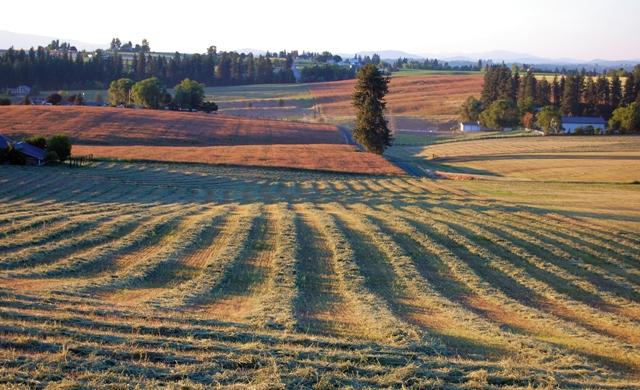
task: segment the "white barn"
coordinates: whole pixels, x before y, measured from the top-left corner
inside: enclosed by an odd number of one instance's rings
[[[593,127],[594,130],[598,130],[602,133],[606,128],[607,122],[601,117],[597,117],[575,116],[572,117],[568,116],[563,116],[561,119],[562,123],[562,127],[566,133],[570,134],[575,132],[576,129],[581,128],[585,128],[589,126]]]
[[[482,129],[479,123],[471,122],[460,122],[459,127],[460,125],[459,130],[463,132],[474,132],[481,131]]]

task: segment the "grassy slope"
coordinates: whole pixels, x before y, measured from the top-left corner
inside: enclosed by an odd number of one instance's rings
[[[409,159],[426,168],[448,172],[481,176],[488,179],[572,182],[604,182],[627,183],[640,181],[640,137],[633,136],[623,137],[505,137],[480,139],[470,138],[462,142],[445,142],[436,138],[434,144],[424,147],[400,146],[390,149],[389,154]]]

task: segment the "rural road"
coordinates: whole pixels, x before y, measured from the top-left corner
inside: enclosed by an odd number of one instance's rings
[[[400,159],[389,156],[385,156],[385,158],[406,172],[408,175],[416,177],[430,177],[429,173],[417,167],[411,163]],[[347,144],[356,146],[360,151],[364,151],[363,147],[354,140],[350,129],[345,126],[338,126],[338,127],[344,138]]]

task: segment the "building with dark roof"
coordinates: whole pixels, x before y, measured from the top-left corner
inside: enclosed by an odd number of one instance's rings
[[[29,144],[25,142],[18,142],[13,145],[15,150],[24,156],[27,164],[40,166],[45,164],[45,150]]]
[[[607,122],[601,117],[575,116],[563,116],[561,119],[562,123],[562,127],[566,133],[574,133],[576,129],[581,128],[585,128],[591,126],[594,130],[598,130],[603,133],[606,128]]]

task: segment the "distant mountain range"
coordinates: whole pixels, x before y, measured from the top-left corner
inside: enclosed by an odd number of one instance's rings
[[[370,56],[376,53],[383,59],[388,60],[395,60],[399,58],[405,58],[418,60],[428,58],[436,58],[442,61],[446,61],[453,65],[475,64],[480,58],[485,62],[490,61],[494,63],[521,64],[535,65],[538,69],[551,70],[564,67],[568,69],[583,68],[590,70],[594,69],[597,71],[614,68],[622,68],[629,69],[640,63],[640,59],[611,60],[603,59],[584,60],[568,58],[547,58],[521,53],[499,50],[485,52],[467,53],[414,54],[396,50],[383,50],[379,51],[364,51],[356,53],[362,56]],[[345,54],[350,57],[351,55]]]
[[[8,31],[0,31],[0,49],[7,49],[12,46],[16,49],[28,49],[32,47],[42,46],[46,46],[53,40],[59,39],[62,42],[67,42],[74,46],[80,50],[88,50],[105,49],[109,47],[109,44],[101,44],[89,43],[76,40],[58,37],[30,34],[16,33]]]
[[[476,64],[479,59],[496,63],[504,62],[508,64],[525,64],[536,65],[538,69],[552,70],[556,68],[579,69],[583,67],[589,70],[601,71],[605,69],[620,68],[629,69],[640,63],[640,59],[611,60],[603,59],[583,60],[568,58],[546,58],[528,54],[501,50],[470,53],[430,53],[416,54],[398,50],[382,50],[378,51],[362,51],[355,53],[362,56],[371,56],[376,53],[384,60],[394,60],[400,58],[416,59],[435,58],[448,62],[452,65]],[[12,46],[17,49],[27,49],[34,47],[46,45],[55,39],[69,43],[81,50],[107,49],[109,44],[98,44],[51,36],[18,33],[7,31],[0,31],[0,49],[6,49]],[[241,53],[252,53],[256,55],[266,54],[266,50],[245,48],[236,50]],[[340,53],[343,58],[352,58],[354,53]]]

